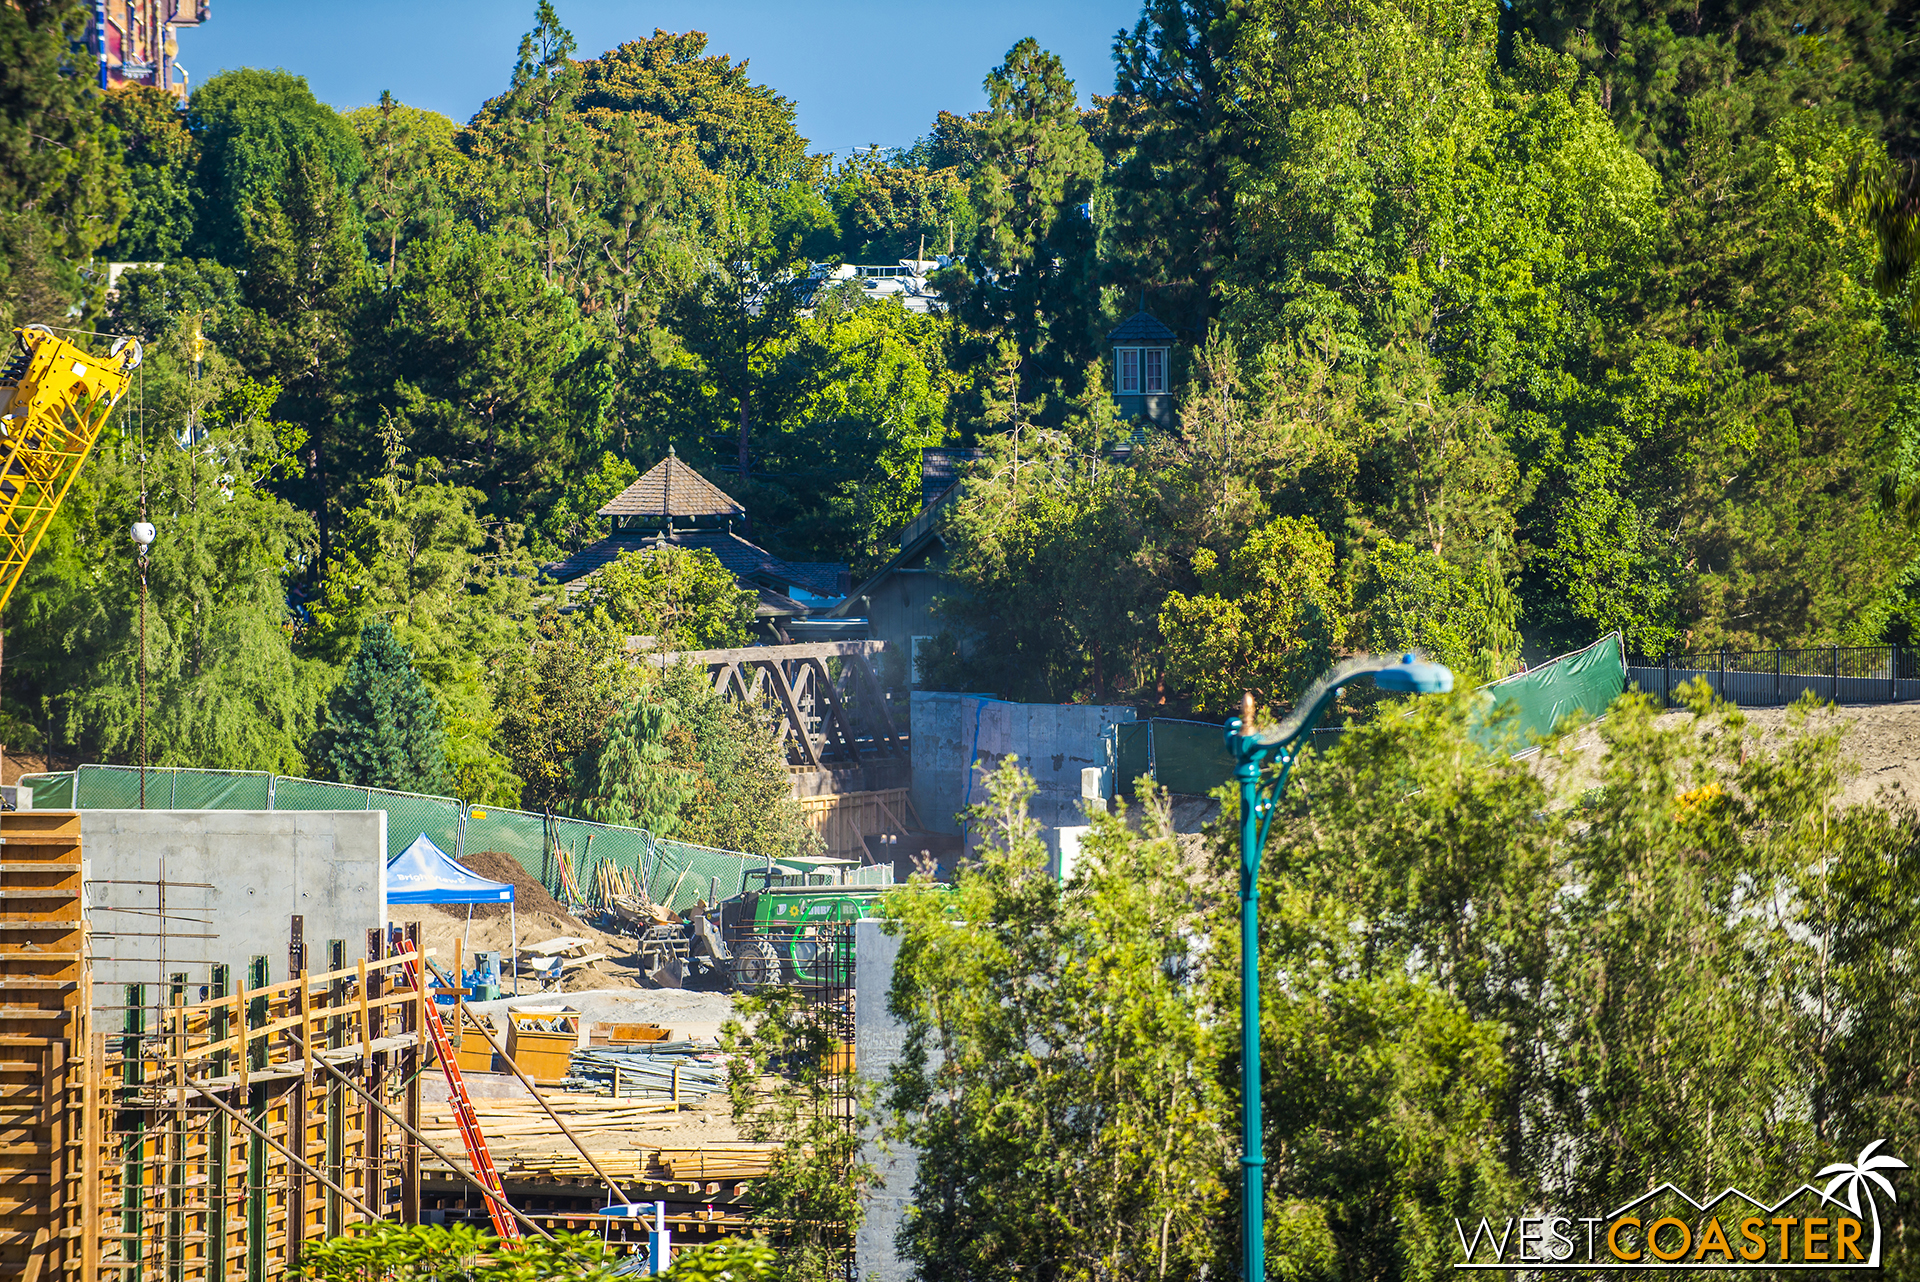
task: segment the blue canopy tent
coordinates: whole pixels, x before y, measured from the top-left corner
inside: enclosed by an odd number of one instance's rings
[[[513,885],[483,878],[452,859],[423,832],[387,865],[387,904],[469,904],[469,928],[472,904],[505,902],[509,905],[511,956],[518,991],[517,925]]]

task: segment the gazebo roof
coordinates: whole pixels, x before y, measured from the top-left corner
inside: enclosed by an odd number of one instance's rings
[[[1171,346],[1176,340],[1174,333],[1155,317],[1142,310],[1124,322],[1108,335],[1108,344],[1122,346]]]
[[[745,510],[735,500],[677,457],[671,447],[667,456],[599,510],[600,516],[743,516]]]

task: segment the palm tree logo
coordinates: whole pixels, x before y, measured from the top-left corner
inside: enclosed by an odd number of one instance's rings
[[[1875,1153],[1886,1141],[1882,1139],[1873,1142],[1863,1149],[1852,1164],[1838,1163],[1827,1166],[1817,1173],[1816,1178],[1833,1177],[1822,1194],[1825,1199],[1845,1205],[1856,1216],[1860,1216],[1863,1192],[1874,1231],[1872,1257],[1862,1267],[1879,1267],[1881,1255],[1881,1228],[1873,1188],[1878,1187],[1892,1203],[1897,1200],[1893,1185],[1881,1171],[1909,1169],[1908,1164],[1890,1155]],[[1835,1192],[1845,1186],[1845,1200],[1835,1198]]]

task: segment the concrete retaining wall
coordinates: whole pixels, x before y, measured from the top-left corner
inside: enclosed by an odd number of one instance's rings
[[[878,1169],[878,1184],[864,1198],[864,1217],[855,1237],[856,1275],[866,1282],[909,1282],[915,1271],[899,1257],[896,1241],[910,1204],[918,1167],[918,1152],[898,1140],[882,1144],[877,1123],[868,1123],[861,1158]],[[900,940],[885,933],[882,922],[862,919],[854,924],[855,982],[855,1066],[860,1077],[884,1091],[888,1074],[904,1054],[905,1028],[887,1009],[887,999]]]
[[[208,964],[226,963],[238,981],[252,956],[267,956],[275,982],[287,977],[290,917],[301,915],[310,971],[323,970],[326,940],[346,940],[349,957],[365,956],[366,931],[386,923],[386,815],[383,811],[85,810],[82,814],[82,847],[88,885],[87,915],[94,935],[96,1005],[119,1003],[118,985],[164,983],[164,976],[186,971],[195,990],[206,981]],[[164,919],[156,882],[165,879]]]
[[[1083,769],[1108,767],[1102,732],[1108,726],[1136,720],[1134,708],[1104,705],[1017,704],[978,695],[914,690],[912,696],[913,801],[922,819],[935,831],[959,833],[956,813],[985,799],[981,776],[1011,754],[1034,776],[1038,790],[1031,807],[1034,818],[1046,828],[1083,824]]]

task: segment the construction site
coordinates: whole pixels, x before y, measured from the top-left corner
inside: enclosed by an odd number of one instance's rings
[[[4,1011],[4,1105],[14,1116],[4,1151],[6,1235],[0,1266],[25,1277],[263,1279],[296,1269],[304,1247],[372,1222],[477,1225],[505,1239],[590,1230],[621,1249],[656,1250],[661,1227],[679,1244],[748,1231],[754,1183],[768,1172],[773,1147],[739,1140],[715,1039],[731,998],[676,990],[537,991],[541,959],[590,942],[562,938],[524,952],[523,997],[493,997],[503,976],[495,951],[422,946],[423,934],[448,931],[453,915],[429,905],[394,907],[394,920],[339,938],[337,917],[283,914],[281,948],[234,963],[212,959],[251,926],[217,907],[229,894],[185,865],[179,838],[165,845],[173,867],[152,877],[98,875],[137,871],[112,833],[89,855],[86,830],[114,812],[30,811],[1,814],[0,1011]],[[807,988],[822,1008],[851,1016],[850,969],[843,964]],[[134,812],[148,832],[185,812]],[[820,951],[847,951],[841,937],[816,931]],[[672,1022],[621,1018],[651,1011]]]
[[[830,1080],[851,1083],[854,1003],[849,926],[895,878],[869,838],[911,804],[884,769],[860,792],[876,761],[905,772],[905,742],[868,695],[865,721],[848,710],[873,683],[869,644],[826,644],[779,655],[717,654],[708,671],[742,698],[779,698],[787,750],[818,845],[831,853],[794,863],[659,839],[644,831],[261,772],[87,766],[17,778],[0,820],[0,1105],[11,1118],[0,1154],[0,1271],[28,1278],[268,1279],[299,1269],[306,1248],[374,1223],[480,1226],[504,1241],[590,1231],[647,1273],[664,1272],[674,1246],[750,1231],[755,1184],[770,1172],[775,1146],[744,1141],[730,1104],[722,1031],[734,1014],[733,992],[792,986],[834,1031]],[[121,339],[104,358],[36,326],[15,331],[19,351],[0,375],[6,410],[0,461],[0,604],[17,585],[141,360],[139,343]],[[852,1126],[851,1090],[830,1089],[818,1107]],[[154,532],[143,516],[132,530],[142,566]]]

